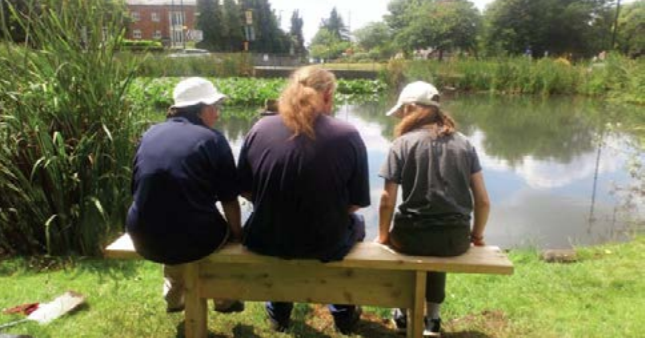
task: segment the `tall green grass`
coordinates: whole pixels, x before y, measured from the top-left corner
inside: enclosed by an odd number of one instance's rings
[[[253,75],[253,63],[251,54],[247,53],[222,53],[188,57],[169,57],[168,54],[152,53],[138,53],[122,52],[117,55],[117,60],[121,62],[130,63],[133,61],[138,64],[136,75],[142,77],[186,77],[190,76],[213,77],[247,77]]]
[[[582,95],[607,98],[618,101],[640,104],[645,104],[645,60],[634,60],[612,53],[604,62],[581,61],[574,65],[565,60],[546,58],[536,60],[522,57],[518,58],[476,59],[471,58],[463,59],[457,58],[444,62],[420,60],[406,62],[397,60],[390,62],[384,75],[388,83],[396,88],[405,83],[416,80],[422,80],[431,82],[442,87],[451,87],[464,91],[486,91],[505,94],[572,95]]]
[[[0,248],[7,252],[60,254],[64,253],[95,254],[107,236],[123,223],[124,213],[130,197],[129,186],[131,154],[140,131],[126,94],[131,83],[135,66],[133,62],[112,62],[125,27],[114,2],[75,0],[63,1],[41,0],[36,8],[38,15],[24,15],[14,12],[19,22],[28,32],[29,47],[4,45],[0,57],[0,107]]]

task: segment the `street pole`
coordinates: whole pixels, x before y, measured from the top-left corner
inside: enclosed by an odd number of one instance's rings
[[[183,44],[183,48],[185,51],[186,47],[185,25],[185,18],[184,5],[183,0],[181,0],[180,2],[180,6],[181,16],[180,14],[181,20],[181,32]]]
[[[613,50],[614,49],[616,45],[615,44],[618,28],[618,21],[620,9],[620,5],[621,1],[619,0],[617,2],[615,18],[614,23],[614,27],[612,37],[611,49]]]
[[[170,45],[171,51],[175,46],[175,24],[174,20],[175,10],[175,5],[174,0],[171,0],[171,5],[169,17],[170,38]]]

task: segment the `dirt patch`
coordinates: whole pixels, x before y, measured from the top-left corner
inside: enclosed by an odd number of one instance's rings
[[[463,317],[450,320],[443,323],[442,328],[445,333],[441,337],[450,338],[485,338],[515,337],[521,335],[513,327],[504,312],[496,310],[491,311],[484,311],[478,314],[471,314]]]
[[[394,327],[390,322],[389,319],[385,319],[371,312],[362,312],[361,319],[356,329],[356,335],[360,337],[379,338],[401,338],[402,336],[398,334]],[[310,326],[317,331],[328,333],[335,337],[334,332],[335,331],[333,319],[326,305],[320,305],[316,304],[311,306],[311,313],[307,314],[306,324]]]
[[[515,329],[503,311],[492,310],[494,311],[486,311],[476,314],[471,314],[463,317],[445,321],[442,325],[442,337],[447,338],[507,338],[521,336],[522,334]],[[398,338],[402,337],[396,329],[389,319],[385,319],[376,314],[368,312],[363,312],[361,319],[356,331],[357,337],[382,338]],[[308,326],[319,332],[329,333],[333,337],[334,328],[333,319],[325,305],[312,305],[305,321]]]

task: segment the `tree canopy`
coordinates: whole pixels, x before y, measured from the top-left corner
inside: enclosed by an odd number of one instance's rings
[[[640,56],[645,55],[645,0],[640,0],[626,5],[621,9],[618,25],[618,43],[620,50],[626,54],[634,56]]]
[[[349,33],[348,29],[344,23],[342,17],[338,13],[336,8],[334,7],[331,12],[329,18],[323,19],[320,28],[328,31],[338,39],[342,41],[349,41]]]
[[[224,27],[226,27],[222,19],[222,13],[221,13],[219,0],[200,0],[198,3],[198,10],[199,14],[196,24],[197,28],[203,31],[203,40],[196,45],[200,48],[204,48],[210,50],[224,50]]]
[[[336,35],[325,28],[321,28],[313,38],[309,47],[310,49],[310,55],[315,58],[330,59],[336,58],[340,56],[351,47],[351,42],[342,40]]]
[[[224,0],[222,10],[224,46],[226,46],[221,50],[230,51],[238,51],[243,50],[243,45],[244,37],[242,29],[242,14],[235,0]]]
[[[329,18],[323,19],[321,23],[318,31],[311,41],[310,48],[310,52],[313,57],[327,59],[338,57],[351,47],[348,30],[343,22],[342,18],[338,13],[335,7],[333,8],[330,14]]]
[[[529,48],[534,56],[542,56],[547,52],[557,54],[573,53],[579,55],[590,55],[610,47],[611,29],[614,11],[611,0],[497,0],[489,5],[485,13],[485,19],[488,27],[485,41],[489,51],[496,52],[504,51],[510,54],[522,54]]]
[[[302,17],[300,17],[299,11],[295,10],[292,14],[291,20],[290,35],[292,49],[293,53],[297,55],[306,55],[307,51],[304,45],[303,28],[304,23]]]
[[[394,53],[394,49],[392,41],[393,33],[389,26],[383,22],[373,22],[353,32],[356,44],[362,51],[371,52],[370,54],[379,58],[386,58],[392,56]]]
[[[289,39],[287,35],[279,26],[278,20],[268,0],[240,0],[239,4],[242,12],[252,11],[253,26],[255,34],[255,40],[250,42],[250,50],[255,52],[266,53],[288,53],[289,49]]]
[[[463,50],[475,50],[477,43],[477,36],[481,27],[481,15],[472,2],[464,0],[393,0],[388,7],[390,14],[386,16],[386,20],[395,33],[395,41],[397,46],[406,51],[431,48],[441,51],[454,49]]]
[[[204,32],[204,39],[198,46],[211,50],[231,52],[241,51],[247,38],[250,38],[249,47],[251,51],[261,53],[288,53],[291,43],[289,35],[279,27],[278,20],[268,0],[225,0],[220,4],[220,0],[198,0],[198,9],[200,13],[196,26]],[[246,24],[245,16],[247,11],[251,11],[253,36],[245,36],[244,31]]]

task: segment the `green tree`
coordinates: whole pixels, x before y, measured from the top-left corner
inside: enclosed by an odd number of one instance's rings
[[[422,4],[434,0],[391,0],[387,6],[389,14],[386,14],[384,17],[386,23],[395,31],[399,31],[403,29],[408,25],[409,21],[408,17],[410,13],[412,13],[413,9],[421,6]]]
[[[417,0],[397,0],[389,4],[389,8],[392,12],[385,19],[395,31],[395,43],[402,49],[408,51],[415,49],[431,47],[440,51],[440,58],[443,52],[457,49],[462,50],[475,51],[477,43],[477,38],[481,25],[481,15],[472,2],[464,0],[421,1]]]
[[[196,45],[200,48],[204,48],[210,50],[222,50],[225,44],[224,42],[226,35],[224,34],[222,16],[219,0],[200,0],[198,3],[198,9],[199,15],[196,24],[197,28],[203,31],[203,40]]]
[[[547,51],[551,54],[558,54],[571,53],[587,56],[598,52],[609,47],[611,35],[612,13],[611,0],[497,0],[488,6],[485,15],[487,26],[485,44],[492,53],[502,51],[512,54],[520,54],[530,47],[534,56],[541,56]]]
[[[272,9],[268,0],[240,0],[241,11],[251,10],[253,17],[253,27],[255,34],[255,41],[250,41],[250,49],[255,52],[262,53],[288,53],[289,49],[289,37],[279,26],[277,17]]]
[[[291,25],[289,34],[291,39],[291,45],[293,52],[297,55],[306,55],[307,51],[304,45],[304,39],[302,30],[303,28],[303,20],[300,16],[299,11],[295,10],[292,15],[291,20]]]
[[[224,50],[227,51],[242,51],[244,38],[243,31],[242,14],[238,5],[234,0],[224,0],[222,11]]]
[[[333,35],[339,40],[345,41],[349,41],[349,32],[343,21],[341,16],[338,13],[335,7],[331,11],[329,18],[323,19],[320,28],[329,31]]]
[[[380,58],[386,58],[394,54],[394,49],[391,42],[393,37],[392,31],[385,22],[373,22],[357,30],[353,33],[357,46],[367,52]]]
[[[618,33],[619,37],[618,42],[620,50],[626,54],[634,56],[645,55],[645,0],[640,0],[626,5],[621,11],[618,26]]]
[[[348,41],[343,41],[335,34],[326,29],[321,27],[312,40],[310,47],[310,55],[315,58],[320,58],[328,60],[336,58],[342,55],[347,49],[351,47],[351,43]]]

